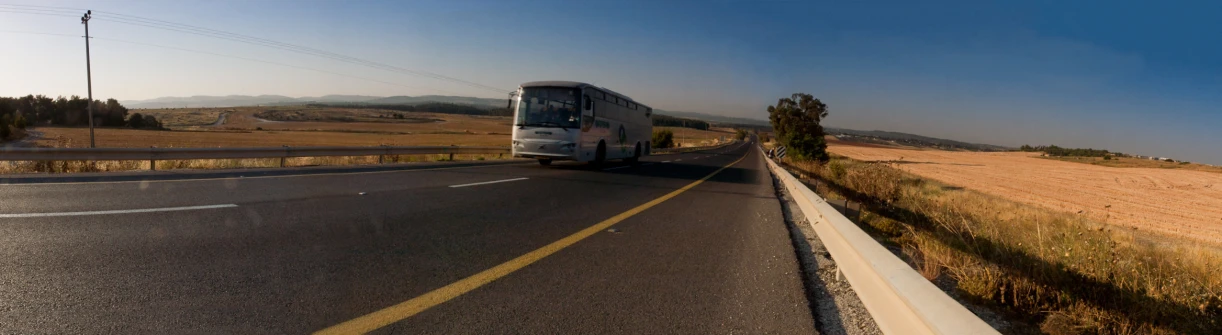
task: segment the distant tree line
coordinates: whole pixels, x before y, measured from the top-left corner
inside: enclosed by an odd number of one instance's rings
[[[709,129],[710,125],[708,122],[698,120],[675,117],[657,114],[652,115],[652,121],[654,126],[684,127],[697,129],[701,130],[705,130]]]
[[[1107,150],[1088,148],[1065,148],[1054,145],[1042,146],[1032,146],[1024,144],[1019,149],[1019,151],[1028,152],[1042,152],[1050,156],[1092,157],[1126,156],[1125,154],[1119,153],[1114,153]]]
[[[422,112],[448,114],[477,115],[500,116],[512,116],[512,111],[508,108],[483,108],[469,105],[449,103],[429,102],[428,103],[412,104],[398,104],[388,105],[376,104],[342,103],[310,104],[306,106],[323,107],[333,107],[352,108],[375,109],[391,110],[411,112]]]
[[[89,125],[87,110],[90,104],[88,99],[77,96],[52,98],[42,95],[29,95],[15,98],[0,97],[0,116],[9,115],[12,120],[24,119],[24,126],[42,124],[70,126]],[[104,102],[96,100],[92,102],[95,126],[114,127],[121,127],[126,125],[127,108],[123,106],[115,99],[109,99]]]
[[[52,98],[42,95],[28,95],[21,97],[0,97],[0,134],[0,138],[6,138],[15,129],[23,129],[29,126],[39,125],[84,126],[89,124],[88,111],[90,104],[88,99],[77,96]],[[128,118],[128,109],[112,98],[105,101],[93,100],[92,104],[95,127],[124,127],[161,129],[161,123],[151,116],[145,116],[138,120],[136,124],[130,124]]]

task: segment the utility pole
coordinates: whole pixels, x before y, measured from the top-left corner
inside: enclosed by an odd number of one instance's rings
[[[88,101],[87,107],[88,113],[90,133],[90,148],[95,148],[94,129],[93,104],[91,84],[91,74],[89,50],[89,43],[88,22],[91,17],[91,10],[87,10],[86,14],[82,15],[81,22],[85,27],[85,33],[87,68]]]

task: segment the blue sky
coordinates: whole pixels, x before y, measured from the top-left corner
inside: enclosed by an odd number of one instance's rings
[[[659,108],[765,119],[765,107],[796,91],[814,94],[832,107],[828,125],[860,129],[880,129],[1002,145],[1039,144],[1103,148],[1222,164],[1222,112],[1222,43],[1215,43],[1222,28],[1222,2],[1143,3],[1139,2],[999,2],[965,1],[918,4],[905,1],[864,2],[758,1],[567,1],[421,1],[57,2],[4,2],[97,10],[91,26],[95,97],[113,97],[123,100],[192,95],[267,94],[310,96],[329,94],[400,95],[435,94],[502,97],[501,93],[242,43],[106,21],[114,13],[166,20],[297,44],[405,68],[431,72],[508,90],[525,81],[559,79],[594,82]],[[75,14],[68,17],[9,13],[0,7],[0,42],[6,49],[0,68],[0,95],[85,95],[81,29]],[[187,48],[246,59],[163,48]]]

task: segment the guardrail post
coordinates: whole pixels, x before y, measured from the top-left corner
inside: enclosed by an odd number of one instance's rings
[[[378,156],[378,164],[383,164],[384,162],[384,158],[389,152],[389,146],[383,144],[382,146],[384,150],[384,153]]]
[[[449,156],[449,160],[452,161],[454,160],[454,153],[452,152],[450,152]],[[457,146],[452,144],[451,147]]]
[[[289,154],[289,146],[285,145],[284,144],[285,154],[285,155],[280,158],[280,167],[285,167],[286,163],[286,159]]]
[[[155,156],[155,149],[154,151],[155,146],[150,146],[150,168],[151,172],[156,170],[155,161],[156,163]]]

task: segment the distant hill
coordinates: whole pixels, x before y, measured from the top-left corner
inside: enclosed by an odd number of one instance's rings
[[[355,104],[360,103],[382,105],[406,105],[428,103],[446,103],[470,105],[484,107],[505,107],[506,99],[495,99],[470,97],[429,95],[413,97],[409,96],[395,96],[389,97],[354,95],[328,95],[317,97],[301,97],[297,98],[277,95],[261,95],[257,96],[235,95],[222,96],[163,97],[145,100],[127,100],[119,102],[129,108],[170,108],[193,107],[199,108],[218,107],[232,107],[266,105],[292,105],[314,103],[332,103]]]
[[[830,135],[836,135],[843,140],[853,141],[854,140],[870,142],[873,141],[880,141],[893,142],[899,144],[922,147],[934,147],[944,149],[956,149],[976,151],[1008,151],[1015,148],[986,144],[972,143],[930,137],[905,133],[875,130],[865,131],[840,128],[826,127],[825,132]]]
[[[769,121],[765,119],[757,119],[725,116],[709,114],[697,112],[669,111],[655,109],[655,113],[666,115],[685,118],[701,120],[716,124],[734,124],[741,125],[764,126],[770,126]]]
[[[414,104],[430,102],[460,104],[477,106],[500,107],[505,107],[507,104],[507,99],[482,98],[471,97],[453,96],[425,95],[427,96],[396,96],[374,99],[360,102],[368,104],[387,105],[393,105]]]

